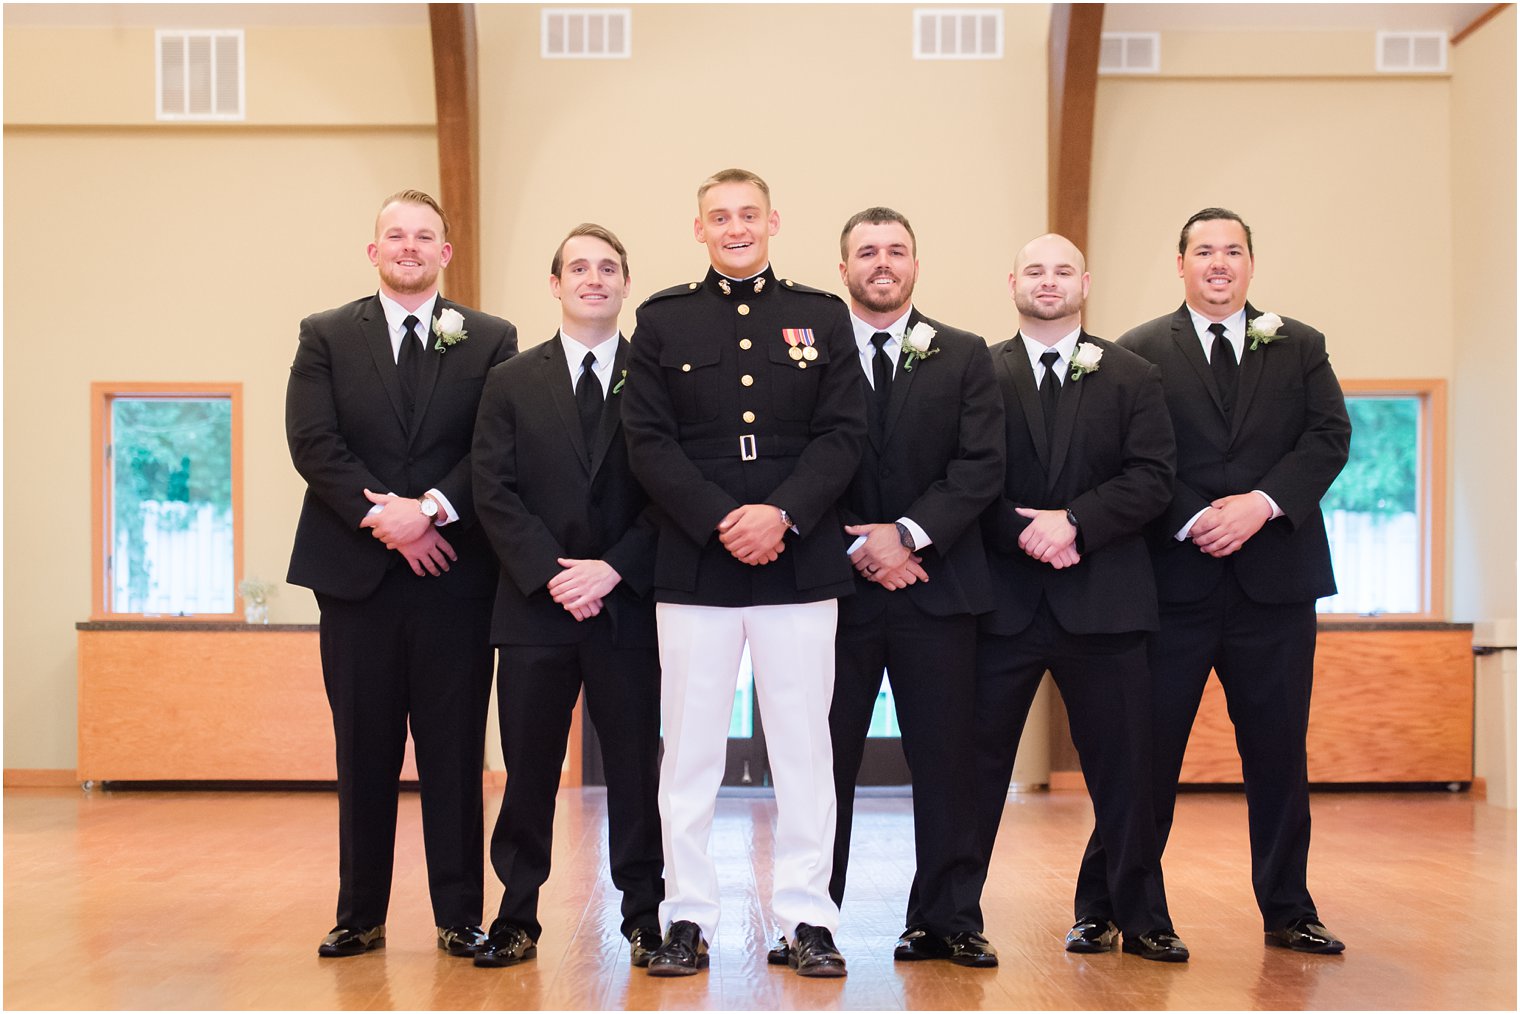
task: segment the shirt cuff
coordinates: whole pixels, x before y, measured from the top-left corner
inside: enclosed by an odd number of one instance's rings
[[[914,549],[918,550],[930,545],[932,541],[925,531],[916,522],[905,516],[898,519],[898,522],[906,526],[914,539]]]
[[[1187,541],[1191,529],[1196,522],[1210,507],[1206,506],[1191,517],[1181,529],[1175,534],[1174,538],[1178,541]]]
[[[445,495],[435,488],[427,490],[427,494],[433,497],[447,515],[447,520],[441,520],[435,519],[433,523],[435,527],[442,527],[458,520],[458,513]]]
[[[1270,520],[1283,516],[1283,511],[1270,495],[1258,489],[1253,491],[1265,499],[1271,510]]]

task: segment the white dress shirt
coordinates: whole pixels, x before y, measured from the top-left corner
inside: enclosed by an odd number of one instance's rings
[[[394,361],[399,364],[401,344],[406,332],[404,325],[406,317],[415,316],[418,320],[415,332],[424,353],[428,351],[428,338],[431,331],[433,311],[439,296],[436,291],[415,310],[408,310],[381,292],[377,293],[385,315]],[[446,496],[435,488],[427,491],[424,495],[431,495],[441,508],[444,519],[434,519],[435,528],[457,521],[458,515]],[[382,505],[374,504],[367,514],[372,515],[382,510]]]
[[[561,327],[559,337],[565,353],[572,389],[574,391],[580,380],[585,356],[588,351],[596,357],[594,374],[601,385],[604,401],[609,394],[619,337],[618,333],[594,346],[589,346],[570,336]]]
[[[869,386],[874,390],[874,357],[876,352],[872,339],[877,332],[886,332],[892,336],[883,346],[883,350],[890,358],[895,382],[899,357],[908,320],[912,312],[911,303],[901,316],[883,328],[878,328],[863,321],[851,311],[850,318],[859,354],[859,360]],[[932,540],[921,526],[906,515],[896,520],[907,528],[913,538],[915,551],[931,544]],[[853,554],[866,541],[866,536],[860,536],[847,548],[847,554]]]

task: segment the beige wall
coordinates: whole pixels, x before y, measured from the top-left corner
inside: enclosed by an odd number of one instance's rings
[[[377,198],[405,184],[437,189],[427,24],[281,27],[268,7],[248,30],[249,123],[168,127],[152,122],[152,28],[6,26],[5,30],[4,476],[12,492],[46,488],[46,525],[12,508],[5,529],[5,767],[74,767],[75,622],[87,616],[90,599],[88,392],[92,380],[242,380],[244,387],[246,572],[281,578],[301,492],[283,443],[283,390],[299,317],[374,289],[363,251]],[[1008,5],[1004,61],[913,62],[909,6],[635,6],[631,61],[541,61],[536,6],[479,7],[483,307],[519,322],[526,344],[547,338],[558,318],[544,281],[555,242],[578,220],[599,220],[621,233],[632,253],[635,298],[702,273],[706,258],[690,233],[695,183],[719,166],[746,165],[770,179],[783,223],[772,250],[782,274],[837,288],[837,227],[867,203],[891,203],[914,219],[924,264],[918,302],[929,312],[1000,341],[1012,328],[1004,282],[1015,247],[1045,227],[1045,7]],[[1180,221],[1204,203],[1232,204],[1257,226],[1260,263],[1253,298],[1322,326],[1342,376],[1443,376],[1453,381],[1454,448],[1492,416],[1463,406],[1464,384],[1513,411],[1514,234],[1492,235],[1480,193],[1513,201],[1513,10],[1454,53],[1454,74],[1423,78],[1372,77],[1360,69],[1372,47],[1365,33],[1322,33],[1301,45],[1291,66],[1250,34],[1202,40],[1181,32],[1165,53],[1241,51],[1241,65],[1144,80],[1104,79],[1100,86],[1092,216],[1093,330],[1110,336],[1179,302],[1172,250]],[[1455,515],[1509,528],[1508,554],[1454,553],[1453,600],[1474,615],[1513,615],[1513,442],[1500,469],[1474,452],[1454,456]],[[1508,120],[1509,165],[1476,165],[1470,151],[1484,148],[1485,115]],[[275,622],[316,619],[309,592],[284,586],[271,607]],[[1490,249],[1491,274],[1455,276],[1453,250]],[[1199,144],[1232,144],[1228,158],[1211,163],[1186,144],[1191,130]],[[1457,350],[1469,327],[1493,343]],[[1507,87],[1510,112],[1491,108]]]

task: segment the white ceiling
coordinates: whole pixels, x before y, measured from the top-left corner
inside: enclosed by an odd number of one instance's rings
[[[1120,3],[1107,3],[1103,26],[1108,31],[1349,29],[1356,30],[1460,30],[1492,6],[1484,3],[1308,3],[1286,4],[1224,3]],[[425,3],[342,3],[119,4],[105,3],[49,4],[5,3],[4,24],[16,26],[195,27],[211,28],[259,25],[322,25],[341,24],[420,25],[428,23]]]

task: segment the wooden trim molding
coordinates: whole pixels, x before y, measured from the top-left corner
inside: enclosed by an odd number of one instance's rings
[[[92,553],[91,619],[98,620],[130,618],[143,615],[107,611],[105,560],[110,551],[106,519],[112,510],[110,485],[106,480],[107,453],[111,440],[108,405],[115,396],[146,397],[181,397],[199,395],[228,398],[231,403],[231,505],[233,524],[233,571],[235,584],[244,578],[243,452],[241,400],[243,386],[241,382],[132,382],[92,382],[91,387],[91,541]],[[226,614],[204,614],[190,619],[242,617],[242,602],[234,587],[234,609]],[[153,617],[171,622],[184,622],[180,617]]]
[[[1087,241],[1095,103],[1104,5],[1100,3],[1052,4],[1047,58],[1049,79],[1047,100],[1048,162],[1047,196],[1049,230],[1064,236],[1085,252]]]
[[[453,255],[443,280],[449,299],[475,308],[480,305],[478,62],[474,4],[452,3],[429,3],[428,7],[431,32],[441,193],[441,201],[448,214]]]
[[[3,774],[3,788],[43,788],[76,787],[81,783],[74,769],[27,769],[5,768]]]
[[[1450,45],[1454,46],[1460,43],[1471,35],[1478,29],[1500,14],[1507,8],[1514,5],[1510,3],[1500,3],[1493,5],[1451,36]]]

